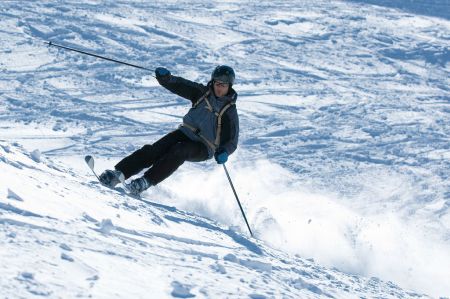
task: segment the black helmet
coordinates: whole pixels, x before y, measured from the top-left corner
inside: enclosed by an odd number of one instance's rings
[[[230,84],[231,85],[233,84],[235,79],[235,75],[234,71],[231,67],[224,65],[220,65],[216,67],[212,73],[211,78],[211,80],[215,81],[215,80]]]

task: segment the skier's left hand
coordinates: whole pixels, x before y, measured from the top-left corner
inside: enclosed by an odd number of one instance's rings
[[[169,79],[171,74],[170,71],[163,67],[157,67],[155,70],[156,79],[157,79],[160,83],[168,80]]]
[[[224,164],[228,159],[228,154],[226,150],[224,149],[219,148],[214,155],[215,159],[218,164]]]

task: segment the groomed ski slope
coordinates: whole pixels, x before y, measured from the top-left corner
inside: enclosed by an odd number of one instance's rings
[[[9,238],[2,239],[1,256],[0,285],[9,287],[9,297],[39,296],[39,290],[51,297],[63,297],[72,282],[54,274],[64,270],[67,277],[76,277],[86,285],[73,288],[84,294],[108,298],[107,287],[119,292],[116,297],[127,298],[124,289],[130,290],[125,266],[129,261],[130,273],[143,273],[135,269],[144,258],[133,245],[103,254],[110,242],[122,242],[117,233],[140,239],[132,231],[161,234],[170,237],[154,237],[172,249],[161,253],[167,265],[151,264],[162,271],[158,277],[183,273],[154,285],[155,291],[170,297],[173,290],[192,283],[191,293],[198,297],[237,292],[233,274],[230,283],[202,295],[200,285],[211,286],[210,272],[225,280],[216,262],[230,272],[225,262],[250,275],[242,283],[247,295],[256,294],[295,297],[297,291],[306,296],[375,296],[378,291],[388,298],[391,287],[404,297],[412,296],[394,286],[437,297],[450,297],[448,278],[450,274],[450,95],[450,22],[441,11],[445,1],[434,0],[404,9],[372,5],[373,1],[193,1],[80,1],[0,1],[0,139],[4,149],[0,158],[1,175],[0,188],[1,220],[0,228]],[[263,250],[263,257],[246,248],[246,228],[224,173],[213,161],[183,165],[175,175],[143,195],[158,206],[148,206],[98,186],[83,161],[84,154],[94,154],[99,172],[114,165],[126,155],[176,128],[190,104],[160,87],[150,73],[46,46],[47,40],[148,67],[165,66],[175,74],[206,84],[215,65],[227,63],[236,69],[241,134],[238,152],[231,156],[227,166],[258,241],[247,246]],[[194,272],[189,263],[198,254],[172,254],[181,241],[171,238],[218,244],[206,247],[206,252],[218,255]],[[316,271],[273,274],[283,259],[295,270],[304,263],[344,280],[352,289],[346,293],[330,279],[315,278]],[[77,255],[83,248],[78,226],[86,228],[91,248],[97,248],[101,258]],[[272,265],[271,274],[239,262],[247,258]],[[221,237],[233,248],[234,262],[225,260],[226,252],[220,255]],[[34,254],[40,243],[49,242],[56,246],[39,256]],[[50,260],[55,266],[37,272],[39,260]],[[51,242],[65,237],[72,253]],[[111,268],[101,259],[117,258],[121,266]],[[81,260],[100,274],[86,275]],[[19,162],[31,155],[44,162]],[[154,212],[168,227],[151,221]],[[265,284],[264,279],[270,281],[264,291],[251,287]],[[115,217],[131,205],[128,216]],[[147,293],[136,286],[136,293],[145,298]],[[152,280],[141,274],[142,286]],[[280,283],[280,288],[270,288],[273,279]],[[178,223],[163,216],[186,219]],[[75,261],[60,258],[63,252]],[[181,279],[188,273],[197,279]],[[124,284],[110,283],[117,278]],[[41,229],[23,223],[50,228]],[[49,166],[57,169],[41,171]]]

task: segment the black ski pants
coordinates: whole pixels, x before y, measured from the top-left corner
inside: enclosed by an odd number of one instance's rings
[[[114,168],[123,173],[126,179],[137,174],[144,169],[149,168],[144,175],[152,184],[156,185],[168,177],[186,161],[193,162],[200,162],[208,159],[208,151],[206,147],[203,143],[190,140],[181,130],[175,130],[160,139],[152,145],[146,145],[120,161]]]

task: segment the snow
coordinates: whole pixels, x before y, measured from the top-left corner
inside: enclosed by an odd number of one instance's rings
[[[291,298],[304,295],[310,298],[324,294],[344,298],[347,294],[340,284],[345,284],[353,294],[383,294],[387,292],[406,298],[411,295],[395,286],[380,282],[383,292],[371,289],[370,280],[360,277],[357,282],[347,285],[346,280],[352,277],[337,270],[329,270],[309,261],[271,248],[260,241],[206,218],[167,205],[127,196],[122,192],[104,188],[89,175],[77,173],[57,163],[53,164],[44,157],[38,162],[32,159],[27,151],[18,146],[2,144],[2,156],[7,161],[1,164],[1,180],[6,182],[8,176],[15,176],[18,181],[8,180],[8,185],[14,189],[26,182],[28,188],[23,188],[22,201],[2,199],[0,220],[2,271],[2,292],[7,298],[36,296],[57,297],[145,297],[150,293],[157,297],[187,298],[192,296],[217,297],[227,294],[234,296],[247,295],[252,298],[286,297]]]
[[[389,1],[380,0],[328,1],[214,2],[82,1],[71,2],[0,1],[0,208],[0,291],[5,298],[86,298],[214,298],[385,298],[450,297],[450,178],[450,93],[450,27],[447,0]],[[123,191],[103,188],[83,161],[86,154],[94,155],[98,174],[128,154],[177,127],[190,104],[160,87],[149,72],[46,46],[48,40],[147,67],[165,66],[177,75],[206,83],[214,66],[224,63],[236,69],[241,134],[239,148],[226,164],[256,238],[250,238],[223,169],[213,162],[185,163],[171,178],[145,192],[141,200],[127,196]]]

